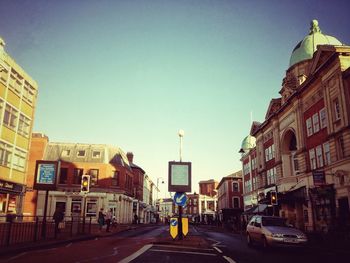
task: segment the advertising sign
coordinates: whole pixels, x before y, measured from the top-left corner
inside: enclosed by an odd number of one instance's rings
[[[318,170],[320,171],[315,170],[313,171],[312,172],[314,184],[316,186],[320,185],[324,185],[326,182],[325,178],[325,174],[324,171]]]
[[[57,178],[58,166],[58,162],[56,161],[37,161],[36,166],[35,175],[34,186],[33,188],[37,190],[55,190],[56,188]]]
[[[171,192],[191,192],[191,163],[189,162],[169,162],[168,177],[168,191]]]

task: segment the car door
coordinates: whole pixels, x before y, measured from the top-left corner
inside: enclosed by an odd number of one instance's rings
[[[261,240],[261,235],[262,231],[261,224],[262,220],[260,216],[258,216],[255,218],[254,227],[254,240],[259,241]]]
[[[249,235],[252,240],[256,240],[256,229],[255,225],[256,217],[254,216],[250,221],[247,227],[247,231]]]

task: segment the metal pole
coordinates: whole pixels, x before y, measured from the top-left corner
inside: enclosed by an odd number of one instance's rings
[[[46,236],[46,222],[47,210],[48,200],[49,190],[46,190],[45,201],[44,208],[44,212],[42,226],[42,236],[45,240]]]
[[[182,162],[182,136],[178,136],[180,137],[180,162]]]
[[[83,201],[84,202],[83,207],[83,226],[82,233],[85,234],[85,224],[86,208],[86,201],[87,197],[86,199],[86,194],[84,194]]]
[[[182,226],[182,206],[179,206],[179,217],[178,228],[178,232],[179,240],[182,240],[183,239]]]

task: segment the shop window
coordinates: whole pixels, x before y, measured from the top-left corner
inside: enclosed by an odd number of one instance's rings
[[[68,168],[61,168],[60,171],[59,184],[67,184],[68,172]]]
[[[73,212],[77,213],[81,213],[80,212],[82,209],[82,200],[80,199],[72,199],[71,210],[72,214]]]
[[[91,200],[93,199],[87,201],[86,217],[87,216],[92,217],[96,217],[97,211],[97,200]]]

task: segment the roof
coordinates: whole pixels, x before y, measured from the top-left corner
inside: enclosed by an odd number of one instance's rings
[[[312,20],[311,22],[310,33],[302,40],[296,45],[292,52],[290,59],[289,67],[290,67],[298,63],[312,58],[314,53],[317,49],[317,45],[343,45],[339,40],[332,36],[326,35],[322,33],[318,25],[318,20]]]

